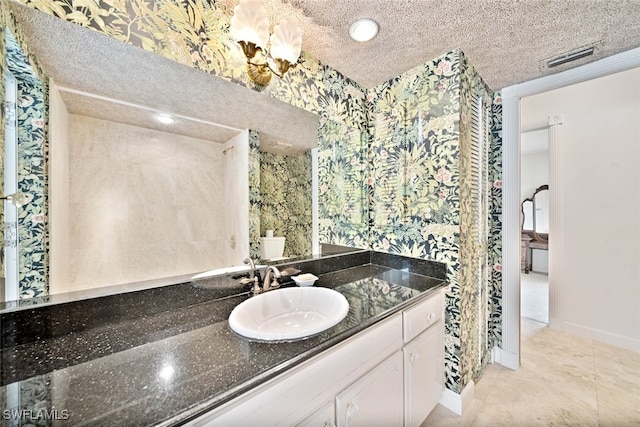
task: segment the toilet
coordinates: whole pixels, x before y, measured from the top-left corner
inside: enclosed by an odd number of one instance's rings
[[[285,237],[261,237],[260,251],[260,255],[261,259],[266,260],[280,259],[283,258],[284,247],[285,243]]]

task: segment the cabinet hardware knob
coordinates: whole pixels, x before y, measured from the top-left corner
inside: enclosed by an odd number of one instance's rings
[[[420,355],[417,353],[412,353],[410,359],[410,360],[412,363],[417,361],[418,359],[419,361]]]

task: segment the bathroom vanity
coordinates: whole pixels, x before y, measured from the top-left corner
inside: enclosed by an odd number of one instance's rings
[[[249,424],[253,425],[340,426],[419,426],[438,402],[444,389],[444,352],[443,333],[444,296],[442,290],[436,290],[424,299],[355,335],[215,410],[189,423],[190,426],[224,426]]]
[[[258,425],[369,425],[372,418],[398,425],[419,425],[440,397],[444,384],[443,322],[446,269],[444,264],[369,251],[365,251],[279,265],[290,266],[319,276],[316,286],[332,288],[344,295],[349,303],[349,313],[339,324],[311,338],[290,342],[255,342],[232,333],[226,321],[232,309],[248,297],[231,274],[119,295],[20,309],[5,309],[2,313],[2,383],[0,393],[7,405],[18,401],[19,409],[59,411],[73,425],[242,425],[253,420]]]

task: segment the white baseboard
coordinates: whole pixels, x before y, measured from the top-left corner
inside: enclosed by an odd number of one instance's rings
[[[445,389],[439,402],[440,404],[460,416],[461,416],[473,399],[474,395],[474,389],[475,385],[473,381],[470,381],[460,394],[459,394],[448,389]]]
[[[491,363],[497,363],[502,365],[513,370],[518,370],[520,363],[520,359],[519,354],[512,353],[508,352],[503,349],[499,347],[494,347],[491,352]]]
[[[550,319],[550,328],[559,330],[585,338],[605,343],[613,346],[640,353],[640,340],[606,331],[599,329],[591,328],[583,325],[557,319]]]
[[[550,329],[561,330],[563,330],[563,321],[557,318],[549,316],[549,321],[548,325]]]

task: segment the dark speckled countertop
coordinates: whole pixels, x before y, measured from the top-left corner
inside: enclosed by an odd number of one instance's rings
[[[37,328],[30,329],[32,339],[19,339],[10,333],[11,321],[17,326],[22,320],[17,316],[4,316],[0,402],[9,410],[18,408],[10,404],[19,398],[23,417],[37,416],[41,410],[56,411],[57,418],[69,418],[64,423],[71,425],[177,425],[212,409],[431,294],[446,284],[441,266],[436,266],[436,277],[427,276],[435,263],[367,252],[367,262],[355,261],[336,272],[324,272],[322,263],[294,265],[320,276],[316,285],[335,289],[345,295],[350,305],[348,316],[333,328],[308,339],[283,343],[253,342],[237,335],[229,329],[227,318],[233,308],[248,297],[246,293],[237,295],[213,295],[201,302],[187,301],[169,309],[147,311],[140,305],[138,316],[117,315],[102,323],[85,319],[76,325],[64,315],[69,326],[45,333]],[[196,293],[215,287],[215,283],[181,284]],[[155,296],[166,296],[160,291],[150,291]],[[2,411],[3,422],[8,422]]]

